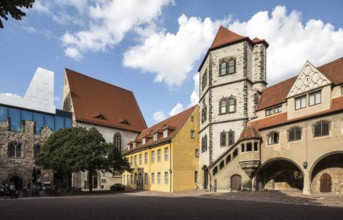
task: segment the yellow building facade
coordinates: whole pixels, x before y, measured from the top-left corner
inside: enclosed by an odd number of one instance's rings
[[[122,174],[122,183],[130,188],[155,191],[172,192],[197,189],[198,187],[199,160],[198,147],[199,142],[198,135],[199,130],[198,107],[194,106],[155,125],[142,131],[135,140],[129,143],[127,149],[123,154],[129,161],[133,169],[132,173],[126,172]]]

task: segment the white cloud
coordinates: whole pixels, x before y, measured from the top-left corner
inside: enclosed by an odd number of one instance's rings
[[[32,9],[37,12],[40,13],[49,14],[50,12],[50,8],[51,6],[49,2],[42,0],[36,0],[33,5]]]
[[[193,77],[194,84],[194,88],[192,93],[190,97],[190,105],[188,106],[192,106],[198,103],[199,99],[199,73],[197,72]]]
[[[125,52],[123,62],[124,66],[142,70],[144,72],[152,73],[156,75],[155,80],[157,82],[164,82],[170,86],[180,86],[194,69],[196,63],[209,47],[219,26],[222,25],[228,24],[228,19],[213,21],[209,18],[204,19],[203,22],[200,18],[181,15],[178,20],[179,26],[178,32],[174,34],[169,32],[163,31],[151,33],[151,29],[149,29],[150,35],[143,40],[140,44],[133,47]]]
[[[82,57],[82,56],[78,49],[76,48],[68,47],[70,48],[68,48],[64,51],[66,56],[70,57],[76,60],[80,60]]]
[[[171,116],[175,115],[183,111],[184,109],[183,105],[179,103],[177,103],[174,107],[169,113],[170,117]]]
[[[22,97],[16,94],[12,93],[0,93],[0,96],[6,96],[18,98],[22,98]]]
[[[312,19],[303,24],[301,20],[301,13],[297,11],[292,11],[288,14],[285,6],[277,6],[272,12],[270,17],[267,11],[259,12],[252,16],[250,20],[246,22],[236,21],[229,25],[229,29],[241,35],[250,36],[250,38],[258,37],[266,39],[270,46],[267,51],[267,80],[270,85],[274,84],[295,75],[299,73],[306,60],[308,60],[317,67],[342,56],[343,46],[342,40],[343,38],[343,31],[341,27],[337,30],[330,24],[320,20]]]
[[[138,26],[150,23],[160,15],[163,7],[174,3],[173,0],[148,0],[144,1],[138,0],[128,0],[124,1],[120,0],[113,0],[109,1],[96,1],[96,3],[88,7],[88,14],[90,21],[88,28],[75,33],[71,33],[67,32],[61,39],[66,49],[73,48],[77,49],[81,53],[89,51],[103,51],[116,45],[121,41],[126,33]],[[73,1],[75,5],[78,1]]]
[[[163,120],[167,118],[166,117],[164,113],[165,112],[159,111],[157,113],[156,111],[153,115],[154,120],[158,122]]]

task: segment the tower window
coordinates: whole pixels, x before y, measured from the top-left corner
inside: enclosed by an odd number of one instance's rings
[[[224,61],[220,63],[220,74],[219,72],[220,76],[222,76],[227,74],[227,63]]]
[[[233,59],[231,59],[228,64],[229,68],[228,66],[228,73],[231,74],[235,73],[235,60]]]
[[[235,98],[232,97],[228,99],[230,100],[228,101],[229,105],[229,113],[235,112],[236,108],[236,102]]]

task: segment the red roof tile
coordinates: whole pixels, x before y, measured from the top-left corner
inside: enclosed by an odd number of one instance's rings
[[[238,142],[244,140],[248,139],[261,138],[261,137],[258,131],[255,127],[249,126],[247,126],[242,132],[239,137]]]
[[[268,87],[262,91],[262,93],[257,110],[257,111],[276,105],[280,104],[286,101],[286,97],[287,97],[289,91],[292,87],[297,78],[297,76],[296,76],[281,82],[272,86]]]
[[[69,83],[73,106],[74,108],[74,113],[77,121],[121,129],[138,132],[140,132],[147,127],[144,119],[134,95],[132,92],[110,84],[95,79],[69,69],[65,69],[66,75]]]
[[[339,111],[343,111],[343,96],[335,98],[332,99],[331,108],[328,110],[323,111],[296,118],[295,118],[288,120],[287,117],[287,112],[282,113],[278,114],[258,120],[252,121],[248,125],[258,129],[262,129],[275,126],[282,125],[282,124],[294,122],[307,119],[310,118],[327,114],[333,113]]]
[[[280,104],[286,101],[286,98],[289,92],[296,80],[298,76],[296,76],[291,78],[274,85],[263,90],[259,103],[257,110],[262,110],[267,108],[273,106]],[[330,80],[335,84],[343,84],[343,57],[338,59],[317,68],[323,74]]]
[[[192,113],[197,106],[197,105],[194,106],[182,112],[156,124],[149,128],[145,129],[136,137],[135,142],[139,142],[140,143],[136,143],[136,147],[137,148],[124,151],[124,155],[148,146],[155,145],[162,142],[172,139],[175,136],[185,123]],[[168,129],[168,137],[164,139],[162,134],[164,129]],[[159,137],[155,142],[153,139],[152,133],[153,134],[155,133],[159,133]],[[144,137],[148,137],[146,140],[146,144],[143,145],[141,142]]]
[[[245,39],[249,39],[248,37],[239,35],[221,26],[220,27],[214,39],[210,48],[214,48],[222,46],[226,44],[232,43],[237,41]]]

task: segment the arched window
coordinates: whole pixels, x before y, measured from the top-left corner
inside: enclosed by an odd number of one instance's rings
[[[202,110],[201,121],[202,123],[206,121],[207,119],[207,107],[208,106],[204,105]]]
[[[220,65],[220,74],[219,72],[220,76],[222,76],[227,74],[227,64],[224,60]]]
[[[329,135],[329,131],[330,123],[327,121],[321,121],[317,122],[314,126],[314,137],[326,136]]]
[[[8,157],[11,157],[18,158],[22,157],[22,153],[21,144],[16,141],[15,141],[8,143]]]
[[[228,73],[231,74],[235,73],[235,60],[233,59],[231,59],[228,64]]]
[[[225,98],[223,99],[218,103],[220,104],[219,108],[219,112],[220,114],[224,114],[227,113],[227,99]]]
[[[118,149],[119,152],[121,152],[121,134],[118,132],[114,134],[113,141],[114,146]]]
[[[41,148],[40,144],[35,144],[34,147],[34,157],[36,157],[39,153],[41,149]]]
[[[207,151],[207,135],[203,136],[205,137],[202,137],[201,147],[202,151],[203,152]]]
[[[206,87],[207,83],[207,71],[206,69],[202,77],[202,89],[204,89]]]
[[[228,101],[229,109],[228,108],[229,111],[227,112],[231,113],[236,111],[236,102],[235,98],[231,97],[230,97]]]
[[[268,143],[269,145],[274,144],[280,143],[279,142],[279,133],[274,131],[273,131],[269,133],[268,136]]]

